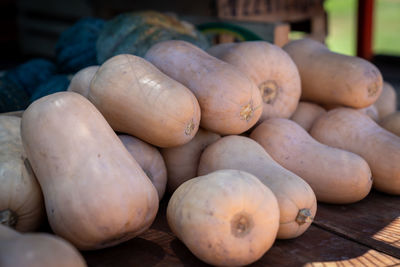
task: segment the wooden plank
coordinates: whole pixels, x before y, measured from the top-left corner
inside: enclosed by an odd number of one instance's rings
[[[289,42],[290,24],[286,23],[282,23],[282,24],[276,26],[274,30],[274,39],[273,43],[278,46],[281,47],[282,47],[287,43]]]
[[[203,24],[214,22],[221,23],[228,23],[233,25],[238,26],[250,31],[258,36],[265,41],[272,43],[281,47],[289,41],[290,24],[277,21],[273,22],[251,22],[247,21],[227,20],[223,20],[219,18],[215,17],[199,16],[188,15],[178,16],[182,20],[187,21],[197,26]],[[233,42],[235,38],[231,35],[227,34],[225,35],[223,34],[218,36],[216,44],[217,43]]]
[[[373,190],[363,201],[349,205],[332,205],[319,203],[316,217],[314,221],[315,225],[343,236],[390,255],[400,258],[400,196],[393,196],[377,192]]]
[[[371,60],[373,55],[372,45],[373,25],[373,20],[374,0],[358,0],[357,22],[357,56],[363,58],[367,60]]]
[[[311,18],[311,31],[310,38],[311,38],[320,42],[324,43],[327,34],[327,30],[326,15],[323,13],[319,13],[312,17]]]
[[[295,0],[297,1],[289,0],[217,0],[217,16],[223,19],[235,20],[250,21],[269,22],[282,21],[291,22],[304,20],[308,19],[318,13],[323,13],[323,0]]]
[[[259,260],[250,266],[394,266],[400,264],[400,260],[357,243],[348,240],[335,234],[312,225],[303,235],[298,238],[290,240],[277,240],[271,249]],[[155,221],[150,229],[138,237],[117,246],[105,249],[94,251],[87,251],[82,253],[89,266],[97,267],[126,266],[208,266],[193,255],[185,246],[185,245],[174,236],[169,229],[165,217],[165,213],[167,202],[165,199],[161,202],[159,212]]]

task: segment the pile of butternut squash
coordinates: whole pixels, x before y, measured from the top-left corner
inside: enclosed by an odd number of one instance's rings
[[[23,259],[14,258],[25,239],[24,249],[35,241],[38,248],[30,248],[43,266],[51,260],[40,256],[46,248],[56,251],[57,259],[68,258],[64,266],[85,266],[77,250],[93,250],[112,246],[133,238],[147,230],[154,222],[162,197],[168,202],[166,218],[171,230],[196,257],[209,264],[239,266],[255,262],[271,248],[276,238],[289,239],[298,237],[308,229],[317,213],[317,201],[335,204],[346,204],[361,201],[373,188],[389,194],[400,195],[400,130],[400,115],[396,113],[395,90],[383,81],[380,72],[373,64],[360,58],[342,55],[332,52],[322,44],[310,39],[294,40],[282,48],[262,41],[222,44],[205,51],[187,42],[176,40],[161,42],[150,48],[144,57],[125,54],[114,56],[99,66],[92,66],[77,72],[67,92],[56,93],[39,99],[24,110],[22,118],[0,115],[0,183],[0,220],[5,226],[0,227],[0,248],[7,247],[7,253],[0,252],[0,266],[24,265]],[[36,230],[46,217],[57,238],[35,234],[18,234],[8,227],[24,232]]]

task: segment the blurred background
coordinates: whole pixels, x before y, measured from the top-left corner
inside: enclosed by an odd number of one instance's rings
[[[66,1],[44,0],[0,0],[0,74],[29,60],[40,58],[57,63],[55,74],[72,75],[80,68],[94,63],[88,61],[73,68],[62,66],[62,62],[75,63],[75,57],[81,60],[88,60],[89,43],[94,48],[100,49],[96,39],[101,32],[104,25],[113,20],[120,14],[148,10],[163,12],[176,17],[180,21],[186,21],[207,37],[210,45],[218,43],[261,39],[282,46],[291,39],[309,37],[324,43],[333,51],[348,55],[359,56],[371,61],[381,70],[384,79],[400,91],[400,0],[234,0],[172,1],[150,0],[143,1],[121,0],[72,0]],[[68,83],[65,78],[59,80],[64,86]],[[90,52],[97,56],[99,51]]]
[[[328,15],[328,33],[326,41],[329,48],[334,51],[349,55],[356,55],[357,23],[357,0],[325,0],[324,7]],[[373,35],[372,46],[374,54],[400,56],[400,0],[376,0],[374,4],[373,25]]]

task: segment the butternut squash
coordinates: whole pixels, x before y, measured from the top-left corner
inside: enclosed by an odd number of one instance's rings
[[[181,145],[190,141],[198,130],[200,119],[200,108],[197,100],[193,93],[184,86],[164,74],[149,62],[142,58],[133,55],[123,54],[111,58],[101,65],[91,82],[88,99],[97,107],[115,131],[129,134],[139,138],[153,145],[163,147],[169,147]]]
[[[21,136],[26,153],[43,191],[48,220],[54,233],[68,240],[80,250],[98,249],[114,245],[130,239],[148,229],[155,217],[158,209],[158,197],[157,192],[150,180],[127,150],[101,114],[85,97],[73,92],[60,92],[42,98],[32,103],[23,114],[21,125]]]
[[[283,48],[291,57],[297,66],[300,74],[302,91],[301,100],[314,102],[320,104],[335,104],[357,108],[363,108],[371,105],[377,100],[382,90],[382,76],[379,70],[371,63],[361,58],[352,56],[348,56],[332,52],[326,46],[319,42],[311,39],[299,39],[286,44]]]
[[[364,198],[369,192],[372,186],[371,171],[366,161],[356,154],[341,149],[330,147],[320,143],[313,138],[300,126],[294,122],[286,119],[270,119],[265,121],[261,124],[251,133],[250,137],[262,145],[269,155],[281,165],[288,170],[293,172],[305,180],[311,187],[316,195],[318,201],[336,204],[343,204],[356,202]]]
[[[300,101],[297,107],[297,108],[293,114],[290,119],[298,124],[302,127],[308,132],[316,118],[317,118],[322,114],[326,113],[326,110],[322,107],[312,102]]]
[[[373,103],[372,105],[368,106],[369,107],[354,109],[366,115],[375,121],[379,121],[379,117],[377,109]],[[324,104],[326,105],[321,105],[328,111],[329,111],[336,108],[340,108],[345,107],[345,106],[333,104]]]
[[[70,267],[82,267],[86,266],[85,261],[78,251],[70,244],[61,238],[45,233],[31,233],[21,234],[6,226],[0,225],[0,266],[5,267],[45,267],[49,266]]]
[[[255,83],[260,91],[263,101],[263,112],[259,121],[274,117],[278,117],[289,118],[295,110],[299,101],[301,92],[301,85],[299,73],[296,66],[291,58],[282,48],[264,41],[249,41],[237,43],[225,43],[214,46],[208,49],[207,52],[220,59],[235,66]]]
[[[279,222],[279,211],[277,201],[273,193],[254,176],[246,172],[235,170],[220,170],[209,174],[191,179],[182,184],[173,194],[168,204],[167,211],[167,220],[171,229],[175,234],[189,249],[195,256],[209,264],[220,266],[241,266],[249,264],[257,260],[272,246],[278,230]]]
[[[400,136],[400,111],[398,111],[385,116],[379,123],[379,125],[388,131],[398,136]]]
[[[99,68],[100,67],[96,65],[94,66],[90,66],[83,69],[77,72],[72,78],[68,88],[67,91],[70,91],[78,93],[82,95],[87,98],[89,94],[91,80],[92,80],[95,74]]]
[[[168,175],[167,184],[167,190],[172,193],[184,182],[188,180],[197,176],[197,170],[201,154],[206,147],[220,138],[218,134],[199,128],[199,129],[195,136],[191,141],[184,145],[170,148],[164,148],[160,150],[165,161],[166,166]]]
[[[0,223],[14,228],[20,231],[31,231],[37,229],[44,218],[45,212],[42,191],[31,168],[22,144],[20,132],[21,118],[14,116],[6,116],[2,115],[0,118],[0,207]]]
[[[377,121],[379,120],[379,116],[378,111],[374,104],[370,105],[370,106],[357,110],[363,113],[372,119],[372,120]]]
[[[400,137],[397,136],[381,127],[366,115],[348,108],[339,108],[329,112],[317,120],[314,124],[310,132],[313,137],[321,142],[331,146],[347,150],[357,154],[364,158],[368,163],[371,169],[374,180],[373,185],[377,190],[391,194],[400,195],[400,166],[398,163],[400,160]]]
[[[184,85],[192,91],[198,99],[201,109],[201,127],[216,133],[224,135],[231,134],[238,134],[244,132],[253,126],[258,120],[262,113],[262,101],[260,93],[256,86],[248,77],[235,67],[214,57],[197,47],[187,42],[178,40],[171,40],[158,43],[148,50],[144,57],[166,74]]]
[[[257,142],[247,137],[239,136],[226,136],[209,145],[204,151],[201,156],[198,169],[198,175],[204,175],[217,170],[224,169],[235,169],[248,172],[255,176],[274,193],[277,199],[280,211],[280,223],[277,238],[285,239],[298,237],[309,228],[316,213],[317,205],[315,194],[309,185],[302,179],[293,173],[285,169],[275,162]]]
[[[385,81],[383,83],[383,87],[382,92],[380,96],[374,104],[378,112],[380,120],[389,115],[393,113],[397,110],[397,95],[395,90],[391,84]]]
[[[158,194],[159,200],[161,200],[165,192],[167,181],[167,172],[165,164],[162,156],[158,149],[143,141],[139,139],[132,136],[126,135],[117,135],[129,152],[138,163],[143,170],[150,179],[155,187]]]

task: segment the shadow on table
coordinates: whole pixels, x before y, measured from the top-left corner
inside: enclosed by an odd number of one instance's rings
[[[400,196],[395,196],[382,193],[372,190],[368,196],[360,202],[348,205],[337,205],[319,204],[316,218],[314,224],[321,228],[341,235],[351,240],[354,240],[369,247],[383,252],[397,258],[400,258]]]
[[[155,266],[163,260],[166,254],[161,246],[153,242],[138,237],[113,247],[103,249],[94,251],[87,251],[81,252],[89,266],[104,267],[119,266],[117,267],[147,266]]]
[[[345,265],[356,266],[394,266],[400,263],[400,247],[400,197],[388,195],[373,191],[365,199],[357,203],[349,205],[331,205],[319,203],[316,220],[314,224],[300,237],[289,240],[277,240],[269,251],[259,260],[250,266],[326,266],[341,266]],[[207,266],[196,258],[179,240],[173,239],[170,244],[173,251],[180,260],[184,266]],[[169,226],[165,225],[159,228],[164,230]],[[373,240],[373,242],[364,242],[368,240]]]

